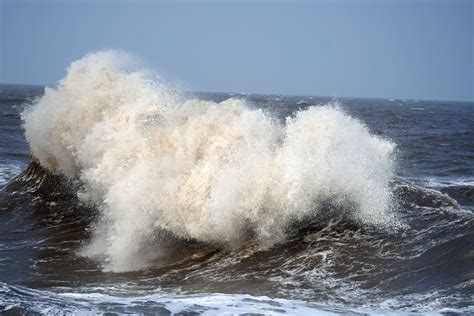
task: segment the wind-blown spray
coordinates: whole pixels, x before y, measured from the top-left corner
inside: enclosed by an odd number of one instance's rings
[[[234,246],[250,235],[265,246],[284,239],[288,225],[316,215],[323,210],[322,203],[329,201],[334,207],[350,208],[349,217],[359,223],[386,227],[397,223],[390,209],[391,197],[389,182],[393,175],[391,154],[395,145],[370,133],[364,124],[346,114],[335,105],[315,106],[299,112],[281,124],[265,111],[250,108],[243,100],[229,99],[219,103],[184,98],[155,80],[150,80],[143,72],[130,70],[130,59],[121,53],[107,51],[91,54],[71,64],[65,77],[56,88],[47,88],[45,94],[23,113],[25,131],[32,153],[44,168],[72,179],[79,179],[82,187],[78,195],[81,200],[95,205],[101,214],[94,228],[93,240],[82,251],[86,255],[104,260],[106,270],[124,271],[142,268],[147,262],[141,254],[160,232],[171,233],[177,237]]]

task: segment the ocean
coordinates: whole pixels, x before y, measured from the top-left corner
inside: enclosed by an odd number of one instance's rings
[[[53,88],[0,84],[0,312],[14,314],[69,314],[244,315],[427,314],[474,314],[474,103],[465,102],[268,95],[238,93],[204,93],[180,91],[127,66],[115,54],[104,52],[86,56],[69,67],[66,77]]]

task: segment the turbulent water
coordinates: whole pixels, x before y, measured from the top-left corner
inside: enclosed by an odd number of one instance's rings
[[[418,313],[468,313],[474,311],[474,103],[405,100],[335,99],[317,97],[180,92],[136,67],[130,57],[117,52],[99,52],[72,63],[64,79],[54,88],[0,85],[0,93],[0,245],[0,311],[24,312],[118,313],[259,314]]]

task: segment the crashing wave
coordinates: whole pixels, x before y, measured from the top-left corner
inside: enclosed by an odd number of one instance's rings
[[[71,64],[65,77],[56,88],[50,88],[23,113],[25,132],[33,156],[49,171],[80,182],[79,199],[100,210],[100,219],[94,224],[92,241],[82,250],[85,255],[104,260],[106,270],[124,271],[142,268],[146,265],[145,256],[139,255],[164,232],[182,238],[233,246],[250,236],[266,247],[284,239],[290,225],[319,215],[329,202],[334,208],[345,209],[345,216],[358,223],[385,228],[397,226],[397,221],[391,206],[393,197],[390,188],[393,171],[392,155],[394,144],[370,133],[365,125],[346,114],[335,104],[311,107],[296,113],[283,124],[264,111],[249,107],[244,100],[229,99],[219,103],[185,98],[178,92],[167,88],[163,83],[147,77],[146,72],[133,70],[130,58],[120,52],[104,51],[89,55]]]

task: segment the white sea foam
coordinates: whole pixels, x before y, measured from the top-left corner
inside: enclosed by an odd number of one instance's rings
[[[394,146],[391,142],[370,134],[365,125],[346,114],[334,104],[312,107],[297,113],[282,125],[263,111],[250,108],[242,100],[230,99],[217,103],[194,99],[186,100],[157,81],[148,78],[144,72],[130,70],[128,56],[112,51],[91,54],[71,64],[65,77],[56,88],[47,88],[44,96],[23,113],[26,136],[33,154],[47,170],[81,180],[83,188],[79,194],[80,199],[96,206],[101,212],[100,220],[95,224],[93,240],[84,250],[84,254],[104,260],[106,269],[116,271],[140,269],[157,248],[153,246],[162,231],[170,232],[177,237],[234,246],[249,235],[268,246],[283,239],[288,225],[318,214],[323,203],[345,210],[348,216],[359,223],[387,227],[397,224],[391,209],[391,195],[388,184],[392,176],[392,153]]]
[[[198,313],[202,315],[229,315],[246,314],[285,315],[331,315],[350,314],[379,315],[397,315],[409,313],[411,315],[446,315],[446,313],[461,314],[469,314],[473,307],[455,308],[446,307],[447,298],[437,298],[436,293],[407,295],[396,297],[377,303],[366,303],[359,307],[348,307],[336,302],[315,303],[302,300],[275,298],[266,296],[255,296],[244,294],[200,293],[202,294],[168,293],[158,289],[148,293],[130,295],[116,295],[116,290],[104,287],[66,292],[55,292],[8,285],[0,282],[0,307],[0,312],[14,313],[16,308],[21,308],[21,313],[35,312],[43,314],[52,314],[95,315],[108,312],[122,314],[141,314],[145,313],[160,314],[174,314]],[[62,291],[70,289],[62,287]],[[434,299],[428,303],[426,299]],[[106,294],[112,291],[115,294]]]

